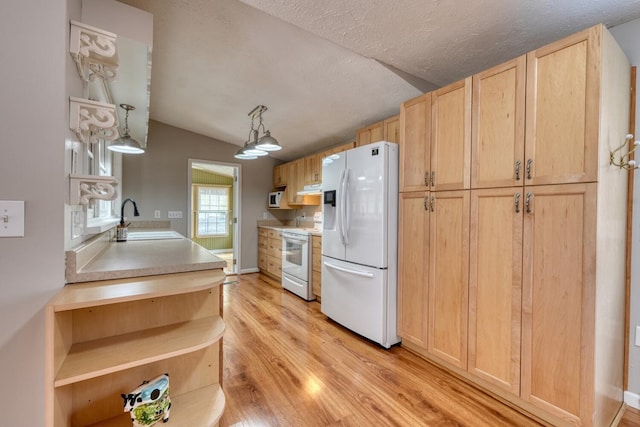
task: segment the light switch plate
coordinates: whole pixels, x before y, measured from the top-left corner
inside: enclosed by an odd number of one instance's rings
[[[0,201],[0,237],[24,237],[24,201]]]

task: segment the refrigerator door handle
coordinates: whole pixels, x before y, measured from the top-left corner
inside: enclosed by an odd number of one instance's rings
[[[345,246],[349,244],[350,216],[350,211],[349,206],[350,202],[349,195],[350,169],[346,169],[344,174],[343,195],[344,202],[343,205],[343,228],[344,242]]]
[[[342,169],[339,181],[338,188],[339,200],[337,200],[337,226],[338,232],[340,239],[341,244],[345,246],[343,220],[344,198],[343,183],[344,185],[345,170]]]
[[[350,274],[351,274],[363,277],[372,278],[374,277],[374,274],[366,271],[354,270],[338,266],[328,262],[324,261],[323,264],[327,267],[333,269]]]

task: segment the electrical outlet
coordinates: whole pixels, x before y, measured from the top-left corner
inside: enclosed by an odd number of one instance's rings
[[[635,343],[636,346],[640,347],[640,326],[636,326]]]
[[[168,218],[173,219],[178,219],[182,218],[182,211],[168,211]]]
[[[161,218],[161,211],[159,210],[155,210],[154,213],[154,218],[158,219]]]
[[[268,214],[265,210],[265,212],[263,212],[263,218],[264,220],[268,219]]]

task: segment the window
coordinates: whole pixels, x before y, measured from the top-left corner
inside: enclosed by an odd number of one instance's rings
[[[193,185],[194,214],[194,233],[196,237],[202,237],[225,236],[229,235],[229,227],[230,205],[229,200],[230,190],[230,186],[201,185]]]
[[[108,176],[112,175],[112,166],[113,156],[112,152],[107,149],[107,141],[100,140],[94,144],[87,145],[86,149],[87,159],[87,171],[89,175]],[[111,218],[115,215],[114,210],[114,202],[111,200],[105,200],[93,199],[87,207],[87,217],[88,221]]]

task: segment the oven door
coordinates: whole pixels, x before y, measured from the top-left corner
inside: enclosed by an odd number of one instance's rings
[[[282,258],[282,272],[299,279],[308,282],[309,278],[308,239],[306,236],[293,236],[283,233]]]

